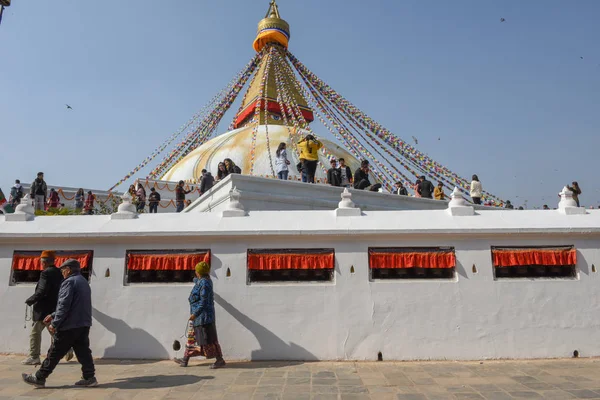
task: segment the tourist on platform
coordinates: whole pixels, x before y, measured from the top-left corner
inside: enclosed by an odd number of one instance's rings
[[[146,203],[146,193],[145,189],[142,184],[142,183],[138,182],[138,187],[136,193],[136,194],[138,201],[136,208],[136,211],[139,213],[144,211]]]
[[[91,215],[93,214],[94,210],[94,199],[95,199],[93,194],[92,191],[88,191],[84,206],[84,214]]]
[[[549,206],[545,204],[544,206],[543,204],[543,210],[550,210]]]
[[[472,177],[472,181],[470,187],[470,193],[473,203],[477,205],[481,204],[481,198],[483,194],[482,185],[477,175],[473,175]]]
[[[15,184],[11,189],[10,193],[9,202],[13,208],[13,210],[14,210],[24,196],[22,184],[21,186],[20,181],[21,180],[15,180]]]
[[[219,343],[216,328],[213,285],[210,275],[210,265],[206,262],[201,262],[196,265],[195,270],[194,286],[189,297],[190,311],[190,316],[189,320],[193,322],[193,336],[186,347],[183,359],[175,359],[174,361],[183,367],[187,367],[190,358],[200,356],[210,359],[216,358],[216,362],[209,368],[216,369],[225,366],[225,363]]]
[[[59,361],[72,347],[82,367],[82,379],[74,384],[79,387],[96,387],[98,383],[95,377],[95,369],[90,346],[89,333],[92,322],[92,309],[91,290],[88,282],[81,274],[79,261],[70,258],[59,267],[64,280],[60,286],[57,305],[55,312],[45,317],[44,322],[48,327],[49,332],[54,334],[54,340],[49,350],[46,358],[39,369],[34,375],[22,374],[23,380],[28,384],[38,387],[44,387],[46,380],[52,373]]]
[[[50,188],[50,193],[48,199],[48,208],[58,208],[58,207],[60,203],[60,199],[58,194],[54,188]]]
[[[573,194],[573,199],[576,201],[577,207],[580,207],[579,197],[577,196],[581,195],[582,192],[578,184],[578,182],[574,181],[573,183],[572,181],[572,186],[567,186],[567,187]]]
[[[337,162],[334,158],[330,162],[331,167],[327,172],[327,182],[329,185],[338,187],[341,186],[342,182],[341,175],[341,171],[337,166]]]
[[[351,187],[351,185],[353,181],[353,179],[350,167],[345,164],[345,159],[343,158],[339,158],[338,163],[339,161],[339,168],[340,170],[342,183],[341,184],[342,187]]]
[[[186,198],[185,196],[193,191],[194,189],[193,187],[189,190],[186,191],[184,187],[185,183],[182,179],[181,182],[180,180],[176,189],[176,205],[177,209],[176,212],[179,213],[185,208],[186,204]]]
[[[209,173],[206,169],[202,169],[202,177],[200,181],[200,186],[199,191],[201,196],[202,195],[213,187],[214,183],[214,178],[210,172]]]
[[[524,210],[524,207],[523,206],[519,206],[518,210]]]
[[[223,160],[225,166],[228,173],[229,174],[241,174],[242,172],[241,170],[231,159],[227,158]]]
[[[355,171],[353,181],[354,181],[353,185],[355,189],[363,190],[367,190],[377,192],[381,188],[381,184],[377,183],[378,184],[371,185],[369,178],[369,161],[364,159],[361,163],[361,167]]]
[[[413,184],[414,196],[415,198],[419,198],[421,197],[420,188],[421,181],[419,177],[415,182],[414,186]]]
[[[56,256],[56,252],[46,250],[41,253],[40,260],[42,271],[38,282],[36,286],[34,294],[25,301],[26,304],[33,307],[32,318],[32,328],[30,334],[30,340],[29,357],[21,362],[25,365],[37,365],[42,364],[40,360],[42,333],[46,326],[43,321],[45,317],[55,312],[58,300],[60,287],[63,280],[63,277],[59,269],[54,265]],[[73,354],[71,350],[67,355],[66,360],[69,361],[73,358]]]
[[[395,183],[395,189],[394,193],[398,195],[407,196],[408,196],[408,192],[406,188],[403,186],[402,182],[399,181]]]
[[[224,163],[222,162],[221,161],[218,165],[217,177],[216,181],[219,181],[225,178],[229,173]]]
[[[298,149],[300,153],[300,160],[303,164],[307,177],[307,182],[315,184],[315,177],[318,161],[318,150],[322,148],[323,144],[319,141],[312,135],[309,134],[303,139],[298,143]]]
[[[446,196],[443,190],[443,183],[440,181],[437,186],[434,190],[434,198],[437,200],[445,200],[446,198]]]
[[[427,198],[432,199],[433,197],[434,190],[434,186],[431,182],[427,180],[425,176],[421,176],[420,179],[420,183],[418,188],[419,194],[420,194],[422,198]]]
[[[159,194],[153,186],[150,191],[152,191],[151,192],[148,198],[149,202],[149,213],[157,213],[158,206],[161,200],[160,192]]]
[[[290,162],[287,157],[286,147],[286,143],[282,141],[279,145],[276,152],[275,165],[275,169],[279,180],[287,180],[288,178],[289,170],[288,165],[290,165]]]
[[[514,209],[514,207],[510,200],[507,200],[506,203],[505,208],[508,209]]]
[[[84,206],[85,193],[83,188],[80,188],[77,192],[75,196],[75,208],[77,212],[81,212]]]
[[[44,172],[39,172],[36,178],[31,185],[30,190],[30,194],[31,198],[35,200],[35,210],[37,211],[44,210],[46,202],[47,196],[47,185],[44,179]]]

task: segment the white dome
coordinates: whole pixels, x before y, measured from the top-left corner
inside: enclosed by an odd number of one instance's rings
[[[169,170],[162,178],[162,180],[175,181],[198,182],[201,176],[202,169],[206,169],[216,176],[219,162],[229,158],[242,169],[242,174],[250,175],[253,126],[247,126],[223,134],[205,143],[193,151]],[[255,146],[254,176],[273,177],[275,153],[279,144],[284,141],[287,145],[288,160],[292,163],[289,167],[289,179],[300,181],[301,177],[296,168],[298,161],[298,156],[293,149],[289,130],[287,126],[273,125],[260,125],[257,132]],[[326,149],[338,159],[343,157],[353,173],[359,167],[360,162],[343,148],[332,142],[321,139]],[[320,163],[316,175],[316,181],[326,182],[326,173],[322,170],[330,168],[328,158],[321,152],[319,153]],[[271,163],[267,146],[267,127],[271,159]]]

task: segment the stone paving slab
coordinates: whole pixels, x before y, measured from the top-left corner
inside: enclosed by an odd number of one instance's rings
[[[35,368],[20,365],[21,356],[0,356],[0,400],[15,399],[82,399],[187,400],[213,399],[258,400],[310,400],[314,399],[325,400],[491,400],[536,399],[562,400],[567,399],[600,399],[600,359],[580,359],[524,361],[445,362],[230,362],[225,369],[210,370],[208,361],[191,362],[189,368],[182,368],[170,361],[97,360],[97,375],[100,385],[95,388],[75,388],[71,385],[80,377],[80,366],[77,362],[61,363],[48,381],[46,389],[36,389],[23,383],[19,374],[33,372]]]

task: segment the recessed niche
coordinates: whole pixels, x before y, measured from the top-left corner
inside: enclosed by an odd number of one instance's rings
[[[473,264],[472,268],[472,272],[475,273],[479,272],[478,271],[475,264]]]
[[[111,269],[107,268],[105,274],[105,278],[109,278],[110,276],[110,270]]]
[[[594,264],[592,264],[592,272],[595,273],[596,273],[596,268]]]
[[[383,361],[383,357],[382,352],[378,352],[377,360],[379,361]]]
[[[231,272],[230,268],[227,268],[226,277],[231,277]]]
[[[354,266],[351,266],[350,271],[351,274],[354,274],[355,273],[355,269]]]

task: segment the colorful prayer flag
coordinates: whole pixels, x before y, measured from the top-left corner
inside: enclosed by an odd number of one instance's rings
[[[0,206],[1,206],[7,202],[7,201],[1,189],[0,190]]]

